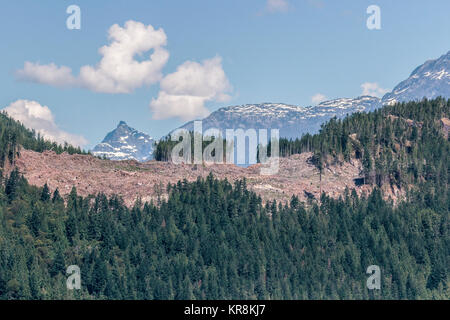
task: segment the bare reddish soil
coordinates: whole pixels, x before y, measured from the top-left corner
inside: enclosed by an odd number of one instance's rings
[[[198,176],[205,177],[211,172],[218,178],[222,179],[227,178],[230,182],[239,179],[246,178],[248,187],[260,195],[265,200],[289,200],[293,194],[298,195],[301,200],[305,201],[307,197],[305,191],[312,194],[317,198],[320,193],[320,189],[332,197],[338,197],[343,194],[346,187],[355,188],[359,194],[370,191],[370,186],[355,186],[354,179],[359,176],[361,165],[359,161],[332,166],[325,169],[322,175],[322,184],[319,183],[319,172],[307,159],[312,155],[308,153],[292,156],[288,158],[281,158],[279,172],[271,176],[260,175],[260,163],[246,168],[231,165],[217,164],[209,166],[199,165],[178,165],[173,163],[152,161],[141,163],[134,161],[118,161],[102,160],[89,155],[70,155],[66,153],[58,155],[51,151],[40,153],[28,150],[22,150],[21,155],[16,161],[16,165],[30,183],[42,187],[46,182],[52,191],[57,187],[62,195],[66,195],[71,191],[72,185],[76,187],[79,195],[85,196],[101,192],[107,195],[117,194],[123,197],[126,205],[131,206],[139,196],[144,202],[157,198],[158,190],[163,189],[163,198],[167,183],[175,183],[180,180],[186,179],[190,181],[196,180]]]

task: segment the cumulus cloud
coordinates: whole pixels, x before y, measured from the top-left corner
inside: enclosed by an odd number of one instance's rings
[[[142,86],[157,83],[162,77],[162,69],[168,61],[169,53],[164,47],[167,43],[167,38],[163,29],[156,30],[150,25],[144,25],[143,23],[130,20],[122,27],[116,24],[110,27],[108,34],[111,43],[98,49],[103,59],[95,66],[82,66],[78,77],[73,76],[71,69],[65,66],[59,67],[52,63],[47,65],[41,65],[37,63],[25,62],[23,69],[16,71],[19,79],[57,86],[76,86],[83,87],[96,92],[111,93],[129,93]],[[139,61],[134,58],[141,57],[148,51],[153,51],[146,60]]]
[[[318,93],[313,96],[312,97],[311,99],[312,103],[317,104],[318,104],[328,99],[327,98],[324,94]]]
[[[47,106],[41,106],[37,101],[18,100],[1,110],[7,112],[9,116],[16,120],[21,122],[24,126],[30,129],[33,129],[47,139],[62,144],[66,142],[75,146],[82,146],[87,144],[87,140],[81,136],[71,134],[62,130],[56,125],[52,112]]]
[[[277,12],[284,12],[288,11],[289,7],[289,5],[287,1],[285,0],[267,0],[266,5],[266,9],[267,11],[272,13]]]
[[[157,98],[150,101],[150,108],[153,112],[153,119],[164,119],[176,117],[186,121],[201,117],[207,116],[209,112],[205,105],[206,102],[211,101],[223,102],[231,97],[226,93],[231,90],[231,86],[222,67],[222,62],[220,57],[213,57],[215,58],[205,60],[201,63],[192,61],[188,61],[177,67],[176,71],[164,77],[160,84],[160,91]]]
[[[385,89],[380,87],[378,83],[372,82],[374,83],[368,82],[364,82],[366,83],[361,84],[362,91],[362,95],[366,95],[378,97],[380,98],[381,97],[388,92],[389,92],[389,89]]]
[[[155,83],[159,81],[162,76],[161,71],[169,57],[168,51],[163,48],[167,43],[167,39],[166,35],[162,29],[156,30],[150,25],[146,26],[139,22],[127,21],[124,29],[116,24],[109,29],[109,37],[112,41],[110,45],[101,47],[99,52],[103,57],[97,67],[85,66],[80,69],[80,80],[83,85],[94,91],[113,93],[127,93],[138,87]],[[133,58],[137,55],[141,55],[150,50],[154,50],[149,59],[139,62]]]

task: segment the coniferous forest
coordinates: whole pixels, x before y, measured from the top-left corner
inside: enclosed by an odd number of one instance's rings
[[[193,182],[182,181],[166,187],[170,197],[157,203],[137,203],[127,209],[119,195],[108,198],[101,194],[81,198],[74,187],[66,200],[56,190],[50,191],[46,185],[42,187],[31,186],[17,169],[0,177],[0,299],[450,299],[450,245],[449,138],[444,134],[439,119],[450,116],[450,100],[437,99],[389,106],[368,114],[354,114],[342,120],[333,119],[323,126],[319,134],[306,136],[296,141],[281,140],[280,146],[282,155],[311,151],[318,167],[355,158],[361,159],[364,166],[364,183],[374,187],[370,194],[359,196],[349,188],[340,199],[333,199],[324,194],[316,201],[302,203],[294,195],[289,203],[266,202],[247,188],[245,179],[233,183],[210,176]],[[72,147],[53,146],[2,114],[0,121],[1,160],[13,162],[21,154],[16,150],[18,145],[38,151],[55,147],[60,151],[83,152]],[[66,290],[66,267],[77,264],[81,270],[81,290]],[[366,268],[377,264],[381,270],[381,290],[368,290]],[[405,198],[395,202],[383,196],[383,187],[394,185],[404,190]]]

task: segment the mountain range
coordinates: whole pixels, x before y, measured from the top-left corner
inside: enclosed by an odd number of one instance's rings
[[[398,102],[415,101],[425,98],[432,99],[439,96],[450,98],[450,51],[435,60],[429,60],[415,69],[407,79],[401,82],[390,92],[386,94],[381,98],[370,96],[362,96],[355,98],[341,98],[325,101],[315,106],[305,107],[280,103],[271,103],[249,104],[225,107],[218,109],[202,120],[202,129],[217,128],[223,131],[227,129],[264,129],[280,129],[280,137],[291,138],[296,138],[306,133],[317,133],[321,125],[333,117],[343,118],[347,115],[356,112],[369,112],[379,108],[384,105]],[[154,141],[150,136],[129,127],[122,121],[116,129],[108,134],[102,142],[93,149],[93,155],[104,156],[113,160],[134,159],[140,161],[146,161],[152,159],[152,152]],[[180,127],[189,130],[193,130],[193,120]]]
[[[320,129],[320,125],[334,116],[341,118],[350,113],[361,111],[371,111],[381,106],[380,99],[369,96],[362,96],[354,99],[341,98],[323,102],[316,106],[305,107],[276,103],[249,104],[238,106],[224,107],[212,113],[202,121],[202,129],[206,130],[210,128],[218,128],[222,130],[229,129],[246,129],[251,128],[256,129],[280,129],[280,137],[293,138],[299,137],[305,133],[312,133],[316,132]],[[180,127],[192,131],[194,121],[191,121]]]

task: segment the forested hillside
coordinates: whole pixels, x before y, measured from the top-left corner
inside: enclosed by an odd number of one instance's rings
[[[427,193],[411,195],[410,201],[395,208],[383,200],[377,189],[366,200],[349,193],[344,199],[334,200],[323,196],[320,206],[305,207],[294,197],[288,206],[272,202],[264,205],[259,198],[245,188],[245,181],[238,182],[233,186],[226,181],[218,181],[212,177],[192,183],[181,182],[170,187],[170,198],[158,206],[147,204],[128,209],[115,197],[108,199],[101,194],[93,199],[78,197],[74,189],[65,205],[57,193],[50,195],[47,189],[30,186],[14,172],[0,192],[0,297],[8,299],[60,299],[64,298],[105,299],[317,299],[446,299],[450,298],[449,257],[450,240],[449,236],[448,193],[436,195]],[[82,290],[69,291],[65,286],[65,268],[73,263],[81,267]],[[382,269],[382,290],[374,292],[366,288],[366,268],[374,263]]]
[[[302,138],[293,140],[284,138],[279,139],[280,155],[284,157],[305,152],[314,152],[312,160],[321,170],[330,163],[340,163],[354,159],[361,159],[364,166],[361,176],[364,184],[372,184],[380,187],[385,184],[395,185],[400,188],[405,188],[431,180],[446,188],[448,179],[450,146],[447,135],[443,131],[441,120],[450,118],[450,101],[442,98],[397,104],[385,107],[369,113],[355,113],[343,119],[334,118],[322,125],[320,132],[314,135],[306,134]],[[157,143],[155,153],[155,159],[161,161],[169,161],[172,149],[178,142],[170,140],[169,136]],[[203,141],[203,149],[211,142]],[[271,145],[269,141],[268,150],[270,156]],[[193,139],[191,139],[192,149],[193,153]],[[224,151],[227,145],[224,141]]]
[[[331,162],[339,162],[348,161],[353,158],[361,159],[364,167],[362,174],[366,183],[381,186],[386,183],[394,184],[400,187],[406,187],[431,181],[436,187],[447,189],[448,185],[450,160],[450,143],[440,120],[450,118],[450,100],[439,98],[434,100],[396,104],[392,106],[386,106],[371,113],[356,113],[342,120],[333,119],[323,125],[319,135],[306,135],[299,139],[294,140],[280,139],[280,154],[283,156],[310,151],[314,152],[314,158],[318,167],[322,168]]]
[[[349,157],[360,157],[368,163],[367,179],[375,179],[367,183],[377,183],[377,163],[386,164],[387,182],[399,183],[407,189],[405,200],[395,204],[385,199],[377,186],[370,195],[359,197],[349,189],[341,199],[333,199],[323,194],[320,200],[305,204],[293,196],[289,203],[263,202],[256,194],[247,189],[245,179],[231,184],[226,180],[217,180],[212,176],[192,182],[182,181],[167,187],[169,197],[153,203],[136,203],[133,208],[126,207],[119,196],[107,197],[101,194],[83,198],[78,196],[75,187],[64,202],[58,191],[30,186],[17,170],[0,180],[0,299],[322,299],[450,299],[450,193],[448,188],[449,142],[440,127],[438,119],[449,116],[449,101],[437,100],[397,105],[369,114],[356,114],[342,121],[330,121],[319,135],[303,138],[301,144],[316,152],[318,166],[324,166],[331,161],[344,161]],[[65,269],[70,265],[78,265],[81,270],[81,290],[67,290]],[[366,269],[370,265],[378,265],[381,270],[381,290],[368,290]],[[29,136],[20,140],[32,144],[39,140]],[[390,169],[398,168],[399,176]]]
[[[6,161],[12,162],[15,157],[19,155],[20,150],[18,148],[19,146],[39,152],[46,150],[52,150],[58,153],[67,152],[71,154],[77,153],[84,154],[87,154],[78,147],[74,147],[70,145],[66,144],[63,146],[51,141],[46,140],[39,134],[26,128],[20,123],[11,118],[5,112],[0,112],[0,169],[4,165]]]

